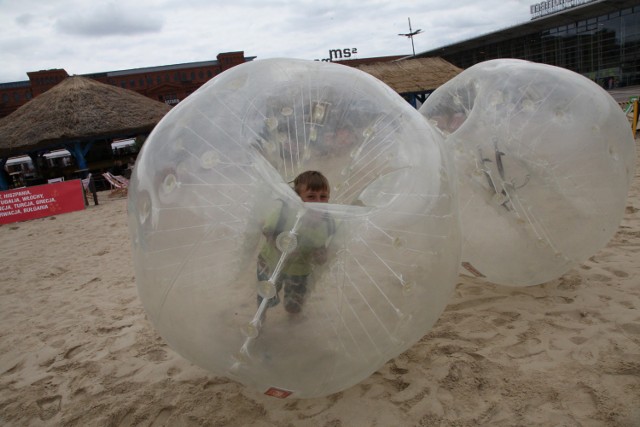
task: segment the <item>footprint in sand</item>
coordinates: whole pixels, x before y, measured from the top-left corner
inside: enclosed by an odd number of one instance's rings
[[[579,287],[582,283],[582,276],[575,274],[568,274],[559,278],[559,283],[557,288],[561,290],[573,290]]]
[[[494,297],[488,297],[475,299],[455,304],[450,304],[447,308],[448,311],[458,311],[468,309],[475,309],[479,307],[492,305],[492,304],[504,299],[508,297],[505,296],[498,296]]]
[[[172,367],[167,370],[167,375],[168,377],[172,377],[177,375],[181,373],[183,371],[179,368],[175,367]]]
[[[518,359],[525,358],[537,355],[545,351],[545,347],[539,339],[535,338],[530,338],[525,341],[512,345],[506,348],[506,354],[513,359]]]
[[[37,400],[36,403],[39,408],[39,418],[44,421],[48,420],[52,418],[60,411],[61,403],[61,399],[62,399],[60,395],[55,395]]]
[[[157,350],[152,350],[146,353],[144,356],[145,359],[152,362],[159,362],[163,361],[167,359],[167,352],[161,349],[155,349]]]
[[[590,276],[590,280],[593,282],[598,283],[606,283],[611,282],[612,278],[611,277],[600,274],[594,274]]]
[[[600,357],[599,351],[596,347],[584,346],[580,346],[574,350],[569,353],[570,358],[579,364],[587,366],[596,364]]]
[[[629,274],[625,272],[620,270],[616,270],[611,268],[605,268],[606,271],[608,271],[613,274],[617,277],[621,278],[625,278],[629,277]]]
[[[42,273],[41,277],[44,278],[56,278],[69,271],[70,270],[57,266],[53,266],[50,270],[43,273]]]
[[[570,340],[571,342],[577,345],[579,345],[583,344],[588,341],[588,338],[580,336],[573,336],[575,337],[571,337]]]
[[[81,350],[82,345],[76,345],[67,350],[64,354],[64,359],[70,359],[77,355]]]
[[[640,339],[640,324],[634,323],[627,323],[620,326],[623,330],[625,332],[628,334],[637,335]]]
[[[497,312],[497,317],[491,321],[494,325],[499,327],[513,323],[521,317],[521,314],[516,312]]]
[[[635,305],[632,302],[628,301],[621,301],[618,303],[626,308],[631,309],[635,309]]]
[[[23,369],[24,365],[24,361],[20,361],[1,374],[3,375],[12,374],[17,372]]]
[[[171,407],[163,407],[151,422],[150,427],[161,426],[166,426],[169,419],[169,418],[173,412],[173,408]]]
[[[39,366],[42,367],[46,368],[50,367],[54,362],[55,364],[56,358],[54,357],[50,357],[52,358],[45,359],[43,362],[39,363]]]
[[[115,332],[118,332],[124,329],[129,328],[133,326],[132,324],[123,324],[125,325],[116,326],[98,327],[97,330],[98,334],[103,335],[107,334],[111,334]]]

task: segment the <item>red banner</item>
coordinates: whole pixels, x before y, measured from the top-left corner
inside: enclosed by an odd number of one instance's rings
[[[72,180],[44,185],[22,188],[0,192],[0,224],[5,224],[23,221],[85,209],[82,182],[78,180]]]

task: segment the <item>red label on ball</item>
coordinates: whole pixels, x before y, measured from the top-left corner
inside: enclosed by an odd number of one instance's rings
[[[281,389],[274,387],[270,387],[264,394],[274,397],[283,399],[286,398],[292,394],[294,392],[287,390]]]

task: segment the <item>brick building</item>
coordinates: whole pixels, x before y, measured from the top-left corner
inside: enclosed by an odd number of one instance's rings
[[[255,57],[245,57],[243,51],[221,53],[217,55],[217,60],[168,65],[88,74],[82,75],[104,83],[132,90],[142,94],[152,99],[164,102],[170,105],[175,105],[197,89],[214,76],[232,67],[255,59]],[[29,80],[16,82],[0,83],[0,117],[6,116],[33,98],[45,92],[69,76],[65,69],[52,69],[32,72],[27,73]]]

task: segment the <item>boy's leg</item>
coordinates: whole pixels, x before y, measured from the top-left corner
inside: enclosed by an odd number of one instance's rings
[[[287,276],[283,279],[284,287],[285,287],[284,292],[285,310],[290,313],[299,313],[302,307],[307,288],[307,276]]]

